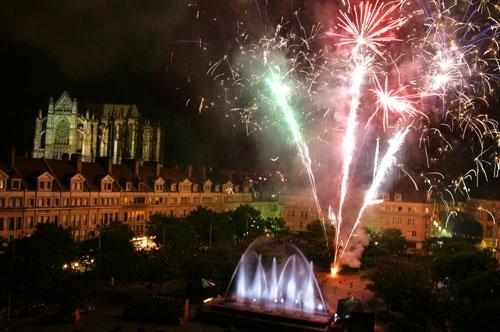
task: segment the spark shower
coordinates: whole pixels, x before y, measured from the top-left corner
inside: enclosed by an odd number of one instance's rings
[[[350,249],[352,237],[368,206],[380,202],[381,191],[392,170],[408,177],[416,190],[422,190],[428,199],[442,202],[451,212],[456,194],[467,197],[471,187],[500,175],[500,134],[492,103],[497,92],[500,67],[498,52],[500,6],[491,0],[425,0],[363,1],[351,0],[334,2],[322,19],[330,19],[331,24],[325,26],[319,19],[309,27],[302,24],[300,13],[294,13],[293,20],[282,19],[273,31],[256,38],[248,33],[241,21],[237,25],[235,51],[209,63],[207,76],[216,83],[218,93],[211,98],[201,98],[200,107],[209,103],[237,118],[251,135],[266,131],[274,133],[276,140],[285,133],[294,146],[307,176],[327,243],[333,243],[333,272],[340,268],[345,251]],[[362,202],[354,217],[346,221],[345,211],[354,190],[352,179],[362,176],[355,164],[360,155],[370,153],[375,159],[368,179],[362,189]],[[338,162],[338,168],[320,171],[311,143],[315,137],[324,143],[320,157],[330,156]],[[450,155],[465,145],[470,146],[471,160],[460,162],[465,166],[460,171],[451,170]],[[335,195],[325,198],[318,186],[318,171],[322,174],[335,189]],[[335,227],[334,239],[327,239],[326,228]]]

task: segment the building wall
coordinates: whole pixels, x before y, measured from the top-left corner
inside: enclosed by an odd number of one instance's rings
[[[266,219],[271,218],[282,218],[282,205],[277,201],[255,201],[248,205],[252,206],[255,209],[259,211],[261,214],[262,218]]]
[[[285,223],[290,229],[292,231],[305,231],[309,223],[319,219],[313,198],[308,196],[282,195],[279,201],[282,208],[282,217]]]
[[[408,202],[404,201],[402,195],[400,199],[391,201],[386,199],[382,203],[370,206],[362,218],[361,223],[366,228],[375,232],[380,232],[386,229],[395,228],[400,230],[407,241],[418,243],[416,247],[420,247],[423,242],[431,236],[431,220],[433,211],[431,203],[415,202]]]
[[[25,237],[31,235],[38,223],[54,223],[70,229],[75,239],[83,240],[95,236],[101,225],[107,225],[114,221],[120,221],[126,224],[138,235],[144,234],[146,230],[146,223],[153,214],[160,213],[182,218],[200,206],[219,212],[234,210],[242,204],[251,203],[252,197],[250,193],[239,193],[229,194],[225,192],[143,192],[96,192],[10,191],[2,190],[0,194],[0,237],[9,239]]]

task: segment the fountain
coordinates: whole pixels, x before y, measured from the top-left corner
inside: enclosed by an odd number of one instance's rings
[[[204,311],[225,321],[253,323],[260,327],[264,325],[278,327],[282,327],[286,329],[321,331],[326,330],[332,318],[326,307],[313,271],[313,263],[308,261],[300,250],[295,245],[280,242],[264,237],[254,241],[243,254],[234,272],[224,297],[213,299],[207,299],[204,304]]]

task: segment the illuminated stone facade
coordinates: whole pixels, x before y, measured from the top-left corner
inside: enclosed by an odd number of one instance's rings
[[[65,91],[54,104],[53,98],[50,99],[46,116],[40,110],[35,123],[35,129],[32,158],[61,159],[65,154],[72,155],[78,153],[82,155],[83,161],[88,162],[93,161],[98,157],[111,157],[113,162],[118,164],[127,159],[140,159],[144,161],[160,161],[162,156],[163,142],[163,134],[159,125],[143,120],[136,105],[107,104],[79,105],[76,99],[72,99]]]
[[[186,170],[162,167],[159,163],[130,162],[122,165],[113,164],[111,159],[105,158],[97,162],[84,162],[79,155],[74,155],[71,160],[57,160],[13,157],[9,166],[0,162],[0,238],[12,239],[29,236],[39,223],[55,223],[71,229],[74,238],[82,240],[95,236],[102,225],[107,225],[114,221],[119,221],[128,225],[135,234],[144,235],[146,223],[155,212],[178,217],[185,216],[200,206],[219,212],[232,210],[243,204],[251,203],[252,196],[247,185],[235,176],[231,178],[220,174],[211,174],[207,177],[201,172],[195,173],[191,167]],[[218,180],[210,180],[211,175]]]
[[[388,193],[382,195],[383,201],[379,204],[373,205],[368,208],[362,219],[362,225],[368,229],[378,232],[391,228],[399,229],[406,240],[417,244],[417,248],[421,248],[424,241],[430,237],[433,212],[433,205],[424,199],[414,195],[410,197],[404,197],[403,193],[395,192],[390,194]]]

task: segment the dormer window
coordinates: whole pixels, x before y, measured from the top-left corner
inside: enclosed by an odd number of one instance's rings
[[[83,183],[75,181],[71,183],[71,191],[82,191],[83,187]]]
[[[223,190],[224,192],[230,194],[228,193],[233,193],[233,185],[231,181],[228,182],[223,185]]]
[[[204,183],[203,190],[205,192],[211,192],[212,182],[209,180],[208,180]]]
[[[52,190],[51,189],[51,181],[40,181],[38,182],[39,186],[38,185],[39,190],[48,191]]]
[[[17,178],[13,178],[15,179],[12,179],[11,186],[12,190],[20,190],[21,188],[21,179]]]
[[[171,186],[171,191],[174,192],[177,190],[177,184],[173,183]]]
[[[6,190],[7,182],[8,175],[2,171],[0,169],[0,189],[1,191]]]
[[[193,186],[193,190],[194,192],[198,192],[199,190],[199,185],[198,184],[194,184]]]
[[[107,175],[101,181],[101,191],[104,192],[111,192],[112,190],[113,179],[111,176]]]
[[[76,174],[76,175],[72,177],[70,181],[71,191],[76,192],[74,191],[79,192],[83,191],[83,187],[84,183],[85,180],[83,176],[79,174]]]
[[[218,184],[216,185],[215,186],[215,192],[220,192],[220,185]]]
[[[160,177],[154,181],[154,191],[157,192],[163,192],[164,188],[164,180]]]
[[[397,202],[401,202],[402,200],[402,194],[400,193],[396,193],[395,196],[395,201]]]
[[[132,187],[132,183],[131,182],[127,182],[126,185],[126,191],[131,191]]]
[[[46,172],[43,173],[43,174],[39,176],[37,180],[38,184],[38,186],[37,186],[39,191],[51,191],[52,189],[52,185],[53,177],[50,173]]]

